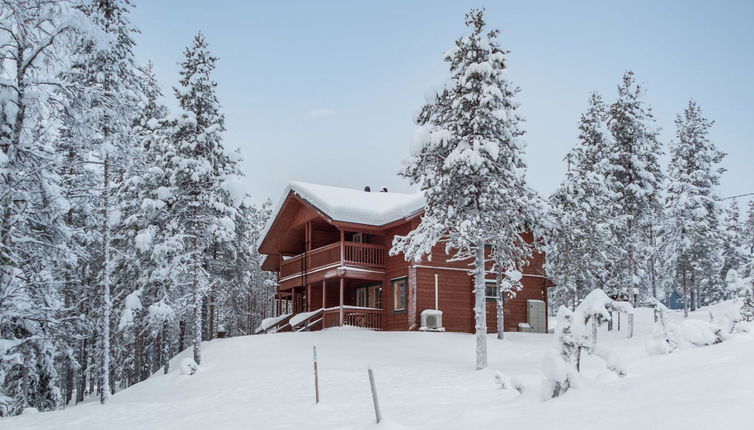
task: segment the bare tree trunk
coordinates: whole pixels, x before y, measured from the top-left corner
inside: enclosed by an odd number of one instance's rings
[[[484,240],[480,240],[477,245],[475,260],[475,321],[476,343],[476,370],[480,370],[487,367],[487,334],[486,313],[485,290],[485,256],[484,258],[485,245]]]
[[[684,318],[688,318],[688,294],[687,275],[685,263],[682,270],[682,294]]]
[[[167,374],[169,371],[170,349],[170,345],[169,326],[166,320],[163,324],[161,338],[161,363],[163,367],[164,374]]]
[[[110,191],[109,174],[109,156],[105,155],[104,164],[103,214],[103,251],[104,255],[102,288],[103,286],[103,310],[102,319],[101,356],[102,364],[100,377],[101,389],[100,403],[105,404],[110,396],[110,318],[112,305],[110,295],[110,245],[109,196]]]

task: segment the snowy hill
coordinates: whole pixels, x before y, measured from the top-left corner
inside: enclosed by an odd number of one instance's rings
[[[176,367],[185,354],[174,359],[169,375],[158,374],[115,395],[107,406],[89,403],[54,412],[30,414],[0,420],[2,429],[24,430],[59,429],[329,429],[451,429],[490,428],[568,429],[666,429],[751,428],[751,406],[754,402],[754,333],[743,334],[717,345],[682,349],[670,355],[650,356],[643,347],[653,325],[650,311],[641,309],[637,319],[637,337],[627,340],[624,332],[600,332],[599,341],[615,349],[624,360],[630,374],[621,379],[608,372],[596,359],[587,359],[583,369],[590,383],[553,400],[541,401],[542,359],[545,352],[553,347],[553,335],[509,333],[503,342],[489,338],[489,370],[474,371],[474,337],[468,334],[377,332],[355,329],[334,329],[313,333],[289,333],[214,340],[205,344],[204,362],[196,376],[182,376]],[[366,367],[373,366],[385,422],[375,426]],[[502,390],[495,384],[495,370],[517,378],[525,387],[523,394]],[[312,370],[312,346],[318,346],[322,403],[315,405]],[[707,319],[710,312],[725,311],[730,303],[693,313],[692,318]],[[673,320],[680,320],[680,314],[673,313]]]

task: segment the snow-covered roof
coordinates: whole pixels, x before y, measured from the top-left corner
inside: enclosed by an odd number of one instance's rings
[[[282,207],[288,195],[292,192],[334,221],[361,224],[375,226],[381,226],[410,216],[422,211],[426,202],[422,193],[369,192],[360,190],[316,184],[295,181],[288,184],[279,203],[274,210],[260,238],[260,243],[264,240],[275,218]]]
[[[423,209],[425,202],[423,193],[368,192],[360,190],[300,182],[291,182],[286,189],[284,197],[291,191],[335,221],[381,226],[417,213]]]

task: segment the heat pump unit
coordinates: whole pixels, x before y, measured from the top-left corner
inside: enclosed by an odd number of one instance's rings
[[[420,330],[425,331],[445,331],[442,323],[442,311],[438,310],[431,309],[427,309],[421,312],[421,326]]]

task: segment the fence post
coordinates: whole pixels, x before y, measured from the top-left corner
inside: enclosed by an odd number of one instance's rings
[[[381,420],[381,415],[376,389],[372,368],[368,368],[368,371],[371,389],[376,418],[376,422],[379,424]]]
[[[318,374],[317,355],[316,346],[314,346],[313,349],[313,364],[314,368],[315,390],[315,403],[319,403],[319,393],[318,378]]]

